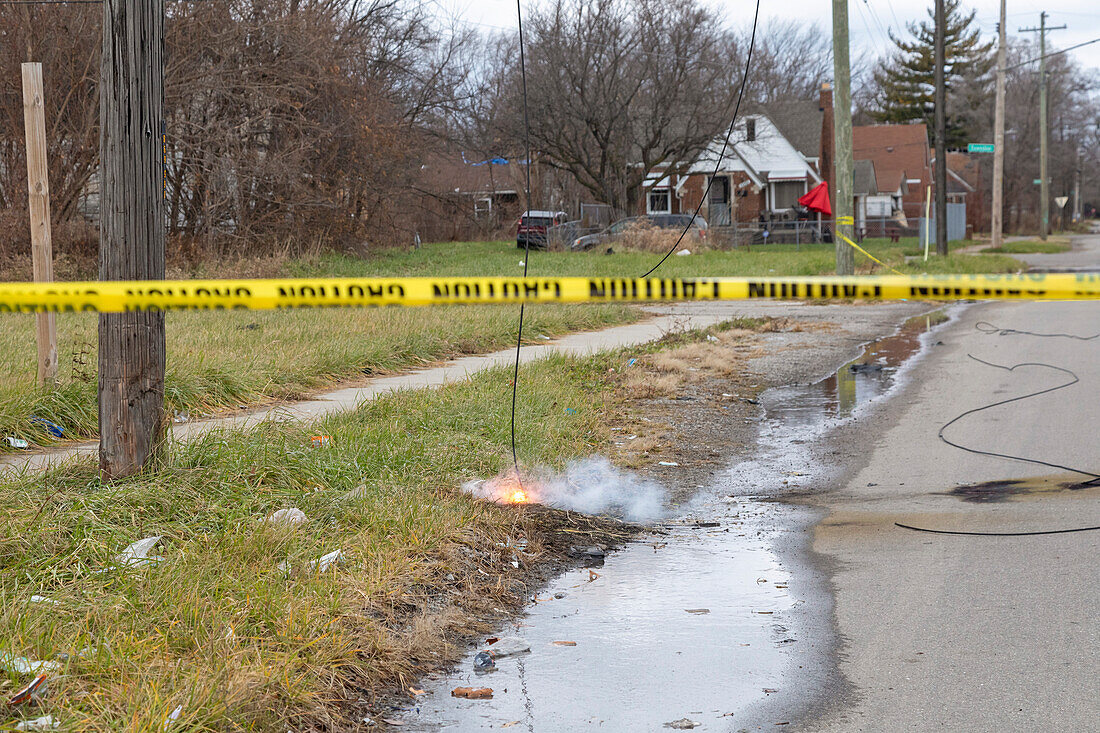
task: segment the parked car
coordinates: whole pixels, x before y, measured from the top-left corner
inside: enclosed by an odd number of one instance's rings
[[[650,227],[660,229],[682,230],[690,224],[686,237],[690,237],[694,241],[705,239],[708,225],[705,219],[700,216],[693,217],[689,214],[655,214],[626,218],[616,222],[600,232],[577,238],[571,245],[572,251],[584,251],[599,245],[617,240],[626,231],[632,227],[648,225]]]
[[[548,211],[532,210],[523,213],[518,221],[516,239],[518,248],[545,249],[548,241],[547,234],[548,228],[562,224],[569,218],[565,211]]]

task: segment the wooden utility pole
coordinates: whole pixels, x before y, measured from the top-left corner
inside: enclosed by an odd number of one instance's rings
[[[832,0],[834,79],[834,153],[835,157],[833,210],[835,233],[852,239],[854,233],[853,208],[853,166],[849,40],[848,0]],[[835,236],[836,268],[837,275],[850,275],[854,273],[854,255],[851,247],[839,236]]]
[[[53,282],[50,205],[44,108],[44,87],[41,63],[23,63],[21,67],[22,77],[28,185],[28,204],[30,223],[33,274],[35,282]],[[58,368],[56,318],[55,313],[36,313],[37,369],[37,384],[42,387],[52,384],[56,379]]]
[[[947,228],[947,207],[946,122],[945,41],[945,0],[936,0],[935,5],[934,76],[934,128],[936,161],[934,170],[936,235],[937,253],[942,256],[948,255]]]
[[[1081,151],[1079,146],[1076,151],[1076,157],[1073,200],[1072,221],[1074,224],[1078,223],[1081,219],[1080,191],[1081,177]]]
[[[1036,28],[1021,28],[1019,32],[1038,32],[1040,40],[1039,72],[1040,76],[1040,232],[1040,239],[1046,241],[1050,230],[1049,202],[1050,204],[1048,162],[1048,107],[1047,90],[1045,40],[1046,33],[1052,30],[1066,29],[1066,25],[1051,27],[1046,26],[1047,13],[1043,11],[1040,15],[1040,26]]]
[[[165,270],[165,232],[161,130],[163,116],[164,40],[164,0],[104,0],[100,96],[101,138],[100,195],[100,280],[164,279]],[[101,474],[105,480],[135,474],[151,464],[162,445],[165,426],[163,411],[165,363],[165,325],[163,312],[132,312],[99,315],[99,413]]]
[[[998,46],[997,53],[994,146],[994,161],[992,191],[991,236],[992,247],[997,248],[1003,244],[1003,198],[1004,154],[1005,102],[1006,30],[1006,0],[1000,0],[1000,20],[998,26]]]

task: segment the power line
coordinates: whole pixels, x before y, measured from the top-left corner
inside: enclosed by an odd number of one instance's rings
[[[713,182],[718,174],[722,160],[728,147],[734,130],[738,112],[741,104],[748,77],[750,72],[759,16],[760,0],[756,0],[752,29],[745,68],[732,118],[716,162],[714,172],[709,179],[694,213],[681,232],[676,242],[668,251],[661,260],[641,277],[647,277],[662,265],[680,245],[684,237],[699,215],[704,202],[708,200],[709,195]],[[736,215],[731,210],[731,216]]]
[[[1079,48],[1100,42],[1100,38],[1096,38],[1085,42],[1043,55],[1015,64],[1006,68],[1006,71],[1011,70],[1038,61],[1060,55]]]
[[[897,16],[892,4],[892,0],[887,0],[887,3],[894,21],[894,26],[898,28],[899,36],[904,29],[904,26],[900,22]]]
[[[531,222],[531,154],[525,55],[521,0],[516,0],[516,5],[522,93],[525,151],[525,200],[527,220]],[[519,319],[512,391],[510,426],[511,446],[516,479],[520,482],[520,474],[516,444],[516,422],[515,422],[519,372],[525,304],[521,303]],[[526,231],[524,253],[525,251],[523,277],[527,278],[530,258],[530,241],[531,231]]]

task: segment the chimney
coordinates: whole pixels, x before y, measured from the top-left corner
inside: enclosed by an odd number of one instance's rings
[[[820,88],[820,98],[819,107],[822,112],[821,148],[818,166],[818,174],[826,181],[832,183],[834,179],[834,133],[833,96],[831,84],[823,81]]]

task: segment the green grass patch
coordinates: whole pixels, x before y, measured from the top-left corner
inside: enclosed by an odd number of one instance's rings
[[[196,416],[239,405],[298,398],[335,383],[425,365],[442,359],[506,347],[515,340],[517,313],[514,307],[474,306],[448,308],[169,313],[167,323],[168,368],[165,403],[170,415],[180,411]],[[97,429],[96,382],[96,316],[88,314],[59,314],[60,383],[57,388],[41,392],[34,387],[35,359],[33,316],[5,313],[0,318],[0,403],[0,436],[23,438],[41,446],[56,442],[33,416],[59,424],[70,438],[95,437]],[[330,254],[279,265],[290,276],[485,276],[522,274],[523,251],[508,242],[434,243],[413,251],[385,251],[366,259]],[[702,251],[687,257],[669,257],[657,273],[667,277],[820,275],[835,271],[835,250],[832,244],[769,244],[736,251]],[[637,277],[651,268],[661,257],[651,252],[579,253],[533,251],[529,254],[531,275]],[[908,273],[1015,272],[1020,263],[1005,255],[962,255],[906,263],[906,254],[917,250],[915,237],[896,241],[868,239],[861,245],[887,264]],[[641,316],[635,307],[612,304],[542,306],[528,310],[527,335],[530,339],[627,323]],[[857,272],[865,274],[885,271],[856,252]],[[207,269],[200,274],[216,278],[218,271]]]
[[[523,597],[520,572],[501,560],[495,544],[516,531],[517,512],[474,501],[456,489],[464,478],[490,476],[509,466],[508,439],[511,369],[497,369],[440,389],[396,393],[313,425],[265,424],[248,433],[225,431],[171,447],[161,471],[104,485],[91,462],[0,483],[0,653],[63,662],[63,671],[51,676],[49,695],[31,716],[52,714],[66,730],[161,731],[166,714],[182,705],[178,728],[187,731],[326,729],[341,704],[380,683],[409,680],[418,659],[428,659],[454,630],[430,614],[488,570],[490,591],[474,595],[492,607],[492,587],[516,587],[516,603]],[[552,356],[522,368],[517,447],[524,462],[553,465],[606,447],[605,382],[609,367],[623,364],[623,356],[604,355],[578,360]],[[144,569],[120,569],[111,561],[130,541],[161,534],[163,563]],[[295,531],[259,522],[276,509],[298,506],[309,520]],[[308,570],[308,562],[338,548],[346,555],[346,564],[324,573]],[[310,448],[309,436],[318,433],[332,436],[329,447]],[[29,677],[0,672],[9,692]],[[46,596],[56,604],[31,603],[32,595]],[[284,560],[292,567],[289,575],[276,568]]]
[[[1049,240],[1045,242],[1038,240],[1032,241],[1019,241],[1006,243],[999,247],[985,249],[982,253],[1019,254],[1054,254],[1066,252],[1071,250],[1071,246],[1067,241]]]
[[[319,276],[327,273],[347,277],[411,275],[472,276],[512,276],[521,274],[524,253],[508,242],[469,242],[426,245],[419,250],[386,252],[367,260],[337,255],[325,255],[313,261],[295,263],[295,272],[303,276]],[[721,251],[704,249],[690,256],[672,256],[666,260],[657,274],[666,277],[827,275],[835,272],[835,247],[831,244],[770,244],[753,246],[748,250]],[[638,277],[659,261],[661,255],[648,252],[617,251],[613,254],[534,251],[530,253],[530,273],[535,276],[583,276]],[[1018,271],[1020,263],[1006,256],[968,255],[954,254],[942,259],[933,254],[927,262],[909,262],[904,271],[914,273],[1001,273]],[[860,245],[883,262],[900,269],[907,256],[923,255],[916,237],[909,237],[894,243],[887,239],[867,239]],[[856,251],[855,256],[857,270],[862,273],[881,273],[883,269]],[[951,247],[952,251],[966,246],[967,242],[955,242]]]
[[[494,306],[457,306],[440,308],[380,309],[328,309],[285,311],[176,312],[167,314],[167,346],[166,405],[170,415],[183,410],[194,416],[230,406],[301,397],[332,383],[426,365],[450,357],[505,348],[515,343],[518,323],[517,308]],[[58,318],[61,382],[58,388],[40,392],[34,385],[36,363],[33,315],[7,314],[0,316],[0,375],[0,436],[10,435],[46,445],[53,440],[31,416],[43,417],[65,428],[68,437],[91,437],[97,434],[96,384],[97,318],[94,314],[60,314]],[[638,311],[626,305],[604,304],[595,306],[551,305],[528,309],[524,333],[529,342],[578,330],[596,329],[637,319]]]

